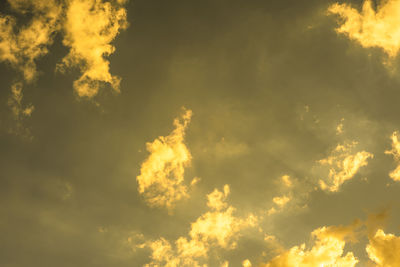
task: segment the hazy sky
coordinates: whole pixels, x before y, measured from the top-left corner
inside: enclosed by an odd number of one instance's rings
[[[400,79],[400,0],[285,1],[279,0],[9,0],[0,2],[0,76],[1,80],[0,133],[0,267],[29,267],[222,266],[263,266],[274,267],[305,266],[400,266],[400,215],[397,211],[400,203],[400,119],[399,115]]]

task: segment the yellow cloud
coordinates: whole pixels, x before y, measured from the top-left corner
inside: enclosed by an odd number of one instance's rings
[[[281,178],[283,183],[286,187],[290,187],[292,186],[292,182],[290,176],[288,175],[283,175]]]
[[[392,234],[386,234],[382,229],[378,229],[375,234],[375,235],[369,238],[369,243],[366,248],[369,258],[377,264],[377,266],[388,267],[395,267],[400,266],[400,238]]]
[[[283,197],[274,197],[273,200],[274,203],[281,208],[285,206],[290,200],[290,198],[286,196],[281,196]]]
[[[389,151],[385,151],[385,154],[392,154],[394,158],[398,165],[395,170],[391,171],[389,174],[389,175],[392,179],[396,181],[400,181],[400,144],[399,140],[398,133],[396,130],[392,135],[391,137],[392,143],[392,149]]]
[[[347,267],[354,266],[358,263],[358,259],[354,257],[353,252],[348,252],[347,254],[343,255],[347,237],[354,235],[353,234],[355,225],[350,226],[342,226],[336,227],[332,226],[328,227],[322,227],[315,230],[311,233],[315,240],[312,248],[307,250],[305,244],[299,246],[295,246],[277,256],[267,263],[261,266],[268,267],[290,267],[294,266],[303,267],[328,266],[336,266]]]
[[[227,207],[227,202],[226,204],[225,200],[228,195],[230,191],[230,189],[228,185],[225,185],[224,188],[224,192],[222,192],[216,189],[211,193],[207,195],[208,203],[207,201],[207,206],[213,209],[217,210],[217,211]]]
[[[53,42],[53,35],[59,28],[59,20],[62,9],[56,1],[52,0],[8,0],[14,11],[25,15],[28,9],[31,12],[33,17],[27,25],[16,30],[17,20],[13,17],[0,15],[0,61],[8,62],[12,66],[22,72],[25,80],[31,82],[37,75],[36,65],[35,60],[40,57],[48,53],[47,47]]]
[[[111,43],[119,33],[121,29],[127,28],[126,9],[121,5],[126,1],[112,1],[108,2],[100,0],[68,0],[67,3],[65,22],[63,26],[64,32],[64,37],[63,44],[70,48],[69,54],[62,60],[62,64],[58,65],[58,69],[62,70],[66,67],[72,67],[76,66],[80,68],[82,72],[81,77],[74,82],[74,88],[78,96],[91,98],[97,94],[99,90],[101,82],[110,84],[114,91],[119,92],[120,78],[116,76],[111,75],[109,69],[109,61],[104,58],[110,55],[116,50]]]
[[[338,191],[340,187],[344,182],[353,178],[357,173],[361,167],[368,165],[368,159],[373,158],[373,154],[365,151],[361,151],[354,153],[351,152],[357,143],[355,142],[349,144],[339,145],[332,151],[330,156],[324,159],[319,160],[318,163],[323,166],[329,166],[329,173],[328,177],[324,179],[320,179],[319,182],[321,189],[329,191],[334,192]]]
[[[242,264],[243,267],[251,267],[252,265],[250,261],[250,260],[247,259],[243,261]]]
[[[342,24],[335,30],[339,33],[347,35],[350,39],[358,42],[364,47],[377,47],[383,49],[389,57],[394,57],[398,54],[400,47],[400,31],[398,30],[400,26],[400,0],[391,0],[381,1],[375,12],[371,0],[365,0],[361,12],[347,4],[340,4],[336,3],[330,6],[328,10],[329,14],[336,14],[343,19]]]
[[[139,193],[143,194],[147,203],[151,206],[166,207],[171,210],[177,201],[188,196],[187,191],[187,187],[184,183],[184,168],[189,165],[191,161],[191,155],[184,142],[185,131],[190,121],[192,114],[192,110],[186,110],[181,119],[175,119],[174,122],[175,129],[166,137],[161,136],[152,142],[147,144],[147,149],[150,153],[149,157],[142,163],[140,176],[137,176],[138,188]]]
[[[243,228],[255,226],[257,223],[257,219],[254,215],[250,215],[246,218],[239,218],[233,215],[235,208],[224,203],[224,205],[210,206],[213,211],[207,212],[199,217],[196,221],[191,224],[191,229],[187,237],[179,237],[175,242],[175,246],[172,246],[170,242],[161,237],[159,240],[146,242],[144,246],[150,248],[152,252],[151,257],[152,262],[145,266],[168,266],[172,267],[179,266],[208,266],[204,263],[207,259],[209,250],[213,247],[217,247],[225,249],[232,249],[236,247],[236,243],[240,232]],[[216,189],[207,196],[216,195],[226,197],[229,193],[229,186],[225,184],[223,193]],[[221,266],[228,266],[229,262],[224,262]],[[220,197],[218,201],[225,202]]]

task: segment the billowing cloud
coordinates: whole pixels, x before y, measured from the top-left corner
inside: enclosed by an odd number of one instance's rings
[[[369,238],[369,243],[366,248],[369,258],[379,266],[386,267],[393,267],[400,266],[400,238],[392,234],[386,234],[382,229],[378,229],[375,234]]]
[[[335,30],[339,33],[347,35],[350,39],[355,41],[367,48],[372,47],[382,48],[389,57],[393,57],[398,54],[400,47],[400,31],[398,30],[400,26],[400,0],[392,0],[380,1],[380,3],[375,11],[371,0],[365,0],[361,12],[347,4],[340,4],[336,3],[330,6],[328,10],[329,14],[337,14],[342,20],[341,25]]]
[[[208,200],[208,206],[212,209],[201,216],[191,224],[191,228],[187,237],[179,237],[175,242],[175,246],[165,239],[161,238],[155,241],[147,242],[141,246],[151,248],[151,262],[145,266],[167,266],[171,267],[184,266],[207,266],[206,262],[209,250],[213,247],[214,248],[232,249],[236,247],[238,237],[241,230],[247,227],[251,227],[257,225],[257,219],[254,215],[250,215],[246,218],[241,218],[233,215],[235,208],[225,203],[222,205],[210,205],[210,199],[217,199],[213,196],[222,196],[221,198],[217,197],[218,201],[225,202],[225,198],[229,193],[229,185],[224,185],[224,193],[216,189],[207,196]],[[222,262],[221,266],[228,266],[228,262]]]
[[[184,142],[185,131],[191,119],[192,114],[192,110],[186,110],[181,118],[174,120],[175,129],[167,136],[161,136],[152,142],[146,144],[147,149],[150,153],[149,157],[142,163],[140,174],[137,178],[139,193],[143,195],[147,203],[151,206],[173,208],[176,202],[181,199],[188,197],[187,188],[184,182],[184,173],[185,167],[189,165],[191,161],[191,155],[187,147]]]
[[[360,168],[367,165],[369,158],[373,158],[373,154],[365,151],[352,152],[354,148],[357,144],[357,142],[353,142],[337,146],[331,153],[331,155],[326,158],[319,160],[318,163],[322,166],[328,166],[329,170],[328,177],[319,180],[319,182],[321,189],[329,191],[334,192],[338,191],[341,185],[346,181],[352,179],[356,175]]]
[[[391,137],[392,143],[392,149],[389,151],[385,151],[385,154],[392,154],[395,160],[398,165],[394,170],[389,173],[389,176],[395,181],[400,181],[400,144],[397,131],[394,131]]]
[[[126,11],[122,5],[125,1],[121,0],[117,1],[81,0],[68,0],[65,18],[65,22],[63,26],[64,32],[64,37],[63,44],[70,48],[69,54],[62,60],[62,64],[58,66],[59,70],[65,67],[79,67],[82,72],[81,77],[74,82],[74,88],[79,97],[86,97],[91,98],[97,94],[101,83],[108,83],[117,92],[119,92],[120,78],[110,74],[109,66],[110,62],[104,58],[110,55],[115,51],[115,47],[111,43],[119,33],[123,29],[127,28]]]
[[[337,226],[322,227],[315,230],[311,234],[314,239],[314,244],[310,249],[306,249],[306,245],[304,243],[299,246],[295,246],[286,251],[283,252],[262,266],[269,267],[285,267],[298,266],[302,267],[327,266],[336,266],[347,267],[354,266],[358,263],[358,259],[354,256],[352,252],[349,252],[344,255],[344,249],[346,242],[349,238],[353,238],[353,232],[357,224],[349,226],[343,226],[335,227]]]

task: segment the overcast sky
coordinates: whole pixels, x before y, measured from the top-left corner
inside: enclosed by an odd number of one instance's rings
[[[233,266],[282,266],[400,266],[400,215],[397,211],[400,200],[400,121],[399,110],[400,88],[400,0],[342,0],[338,2],[315,0],[201,0],[7,0],[0,3],[0,224],[0,267],[29,267]]]

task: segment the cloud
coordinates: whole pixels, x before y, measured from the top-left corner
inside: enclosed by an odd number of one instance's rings
[[[398,165],[394,170],[389,173],[390,178],[391,178],[395,181],[400,181],[400,144],[399,140],[398,133],[396,130],[392,135],[391,137],[392,143],[392,149],[389,151],[385,151],[385,154],[392,154],[395,160]]]
[[[13,10],[24,15],[29,12],[32,14],[32,18],[28,24],[17,29],[17,22],[15,17],[0,15],[0,61],[7,62],[16,69],[22,72],[25,81],[30,82],[34,80],[37,76],[37,70],[35,61],[48,53],[48,46],[52,44],[54,34],[59,28],[59,21],[62,9],[60,4],[53,0],[8,0]]]
[[[352,179],[357,173],[361,167],[368,165],[368,159],[373,158],[373,154],[365,151],[352,152],[353,148],[357,145],[357,142],[347,143],[348,144],[338,145],[331,153],[331,155],[326,158],[319,160],[318,163],[322,166],[328,166],[329,170],[328,177],[319,180],[320,188],[331,192],[335,192],[339,190],[340,186],[346,181]]]
[[[115,51],[115,47],[111,43],[123,28],[124,30],[127,26],[126,10],[122,5],[125,1],[120,0],[107,2],[99,0],[68,0],[65,17],[65,22],[63,26],[64,34],[63,44],[70,48],[69,54],[62,59],[62,64],[58,65],[58,69],[63,70],[67,67],[79,67],[82,73],[81,77],[74,82],[74,88],[78,96],[91,98],[97,94],[101,83],[106,83],[110,84],[114,91],[119,92],[120,78],[110,74],[109,66],[110,62],[104,58],[110,55]]]
[[[175,242],[174,247],[170,242],[163,238],[153,241],[146,242],[142,247],[147,247],[151,249],[151,262],[144,266],[166,266],[170,267],[183,266],[206,266],[205,262],[208,257],[208,251],[212,248],[235,249],[240,231],[247,227],[254,227],[257,223],[257,218],[253,215],[243,218],[237,217],[233,215],[235,208],[225,203],[221,205],[210,205],[210,199],[214,199],[214,195],[223,196],[217,201],[225,202],[225,198],[229,193],[229,185],[224,185],[224,193],[216,189],[211,193],[207,195],[208,201],[208,206],[212,209],[201,216],[191,224],[191,228],[187,237],[179,237]],[[228,262],[224,262],[221,266],[228,266]]]
[[[382,48],[389,57],[394,57],[398,54],[400,47],[400,32],[398,29],[400,26],[400,0],[392,0],[382,1],[375,11],[371,0],[365,0],[361,12],[347,4],[340,4],[336,3],[330,6],[327,13],[338,15],[342,20],[341,25],[335,30],[339,33],[347,35],[350,39],[355,41],[365,48],[375,47]]]
[[[187,191],[187,187],[184,183],[184,168],[189,165],[191,161],[191,155],[184,142],[185,131],[190,121],[192,114],[192,110],[185,110],[181,118],[173,120],[175,128],[167,137],[161,136],[152,142],[146,144],[147,149],[150,153],[149,157],[142,163],[140,174],[137,178],[139,194],[143,194],[146,201],[150,206],[165,207],[172,209],[177,201],[188,196]]]
[[[382,229],[378,229],[375,234],[369,238],[369,243],[366,248],[366,250],[370,259],[377,264],[377,266],[391,267],[400,266],[400,253],[399,255],[400,247],[400,238],[392,234],[386,234]]]
[[[344,248],[347,240],[353,238],[353,233],[358,224],[358,223],[348,226],[336,226],[322,227],[315,230],[311,234],[314,239],[314,244],[310,249],[306,249],[306,245],[304,243],[299,246],[295,246],[277,256],[267,263],[261,266],[268,267],[284,267],[297,266],[301,267],[328,266],[339,266],[343,267],[348,266],[355,266],[358,262],[358,260],[351,251],[344,255]]]

